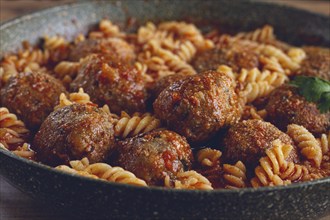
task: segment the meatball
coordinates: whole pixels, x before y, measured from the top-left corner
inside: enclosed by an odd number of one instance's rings
[[[175,178],[176,174],[190,168],[192,163],[193,158],[191,149],[185,138],[172,131],[166,130],[155,130],[150,132],[119,142],[118,151],[118,159],[116,160],[119,166],[134,173],[138,177],[143,179],[150,185],[163,185],[165,176],[169,176],[171,179]]]
[[[65,164],[71,160],[80,159],[87,157],[91,163],[103,161],[114,147],[114,127],[107,113],[100,109],[94,106],[82,104],[73,104],[59,109],[51,113],[42,124],[40,129],[35,136],[33,143],[33,148],[37,151],[38,157],[42,162],[52,165]]]
[[[173,83],[177,81],[181,80],[187,77],[187,76],[179,74],[174,74],[172,75],[166,76],[157,81],[155,85],[152,87],[151,92],[153,94],[151,94],[154,99],[156,99],[159,95],[165,88],[169,86]]]
[[[124,63],[132,63],[136,59],[136,55],[134,51],[134,48],[125,41],[121,39],[117,38],[109,38],[105,39],[88,39],[79,43],[73,47],[68,58],[72,61],[76,61],[76,62],[90,54],[94,53],[107,54],[117,58],[120,61]]]
[[[155,114],[169,126],[173,130],[186,137],[189,141],[198,142],[206,140],[215,134],[220,129],[237,121],[240,117],[241,111],[237,95],[234,90],[234,81],[228,76],[226,74],[214,71],[208,71],[201,74],[188,77],[185,79],[175,82],[161,92],[160,94],[153,104]]]
[[[278,129],[270,123],[259,120],[253,119],[255,120],[248,120],[242,121],[234,125],[228,130],[227,134],[224,139],[224,157],[231,162],[235,162],[239,160],[243,162],[247,165],[256,165],[259,161],[260,157],[265,156],[265,150],[272,147],[272,142],[277,139],[281,140],[284,144],[291,144],[294,148],[288,158],[289,162],[290,161],[298,162],[299,160],[296,148],[293,143],[293,142],[289,136]]]
[[[50,75],[40,72],[24,72],[26,73],[21,73],[14,77],[12,76],[1,91],[1,102],[3,106],[8,108],[10,112],[16,114],[19,118],[23,120],[28,128],[34,131],[38,130],[38,129],[47,116],[52,112],[54,108],[58,103],[59,97],[61,93],[67,93],[61,82]]]
[[[107,104],[110,106],[112,112],[119,113],[123,110],[132,113],[137,111],[144,112],[146,108],[147,91],[146,90],[142,75],[134,68],[128,67],[113,61],[112,57],[94,54],[87,56],[81,63],[81,66],[75,79],[70,85],[72,90],[76,92],[79,88],[83,88],[85,92],[89,94],[92,101],[100,105]]]
[[[326,80],[330,81],[330,49],[326,48],[314,47],[305,47],[304,49],[307,55],[307,58],[302,62],[301,67],[298,71],[297,75],[298,74],[301,75],[314,76],[322,78]]]
[[[279,87],[272,92],[269,98],[268,104],[266,106],[268,120],[282,130],[285,131],[288,125],[294,123],[303,126],[311,132],[315,134],[319,134],[324,133],[329,129],[330,123],[330,113],[325,114],[321,114],[317,107],[315,103],[309,102],[302,96],[298,94],[297,88],[289,85],[284,85]]]
[[[237,44],[229,46],[231,47],[215,48],[216,49],[206,51],[196,55],[196,57],[193,61],[193,66],[197,72],[202,72],[208,70],[216,70],[219,65],[226,65],[231,66],[234,72],[239,72],[243,68],[248,69],[252,69],[259,66],[259,61],[258,54],[251,49],[239,44],[235,45]]]

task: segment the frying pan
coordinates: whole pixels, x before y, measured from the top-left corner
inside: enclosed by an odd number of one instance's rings
[[[309,182],[294,184],[283,187],[265,187],[257,189],[249,188],[237,190],[216,190],[212,191],[182,190],[174,190],[154,187],[146,188],[114,183],[110,183],[67,174],[36,162],[26,160],[0,149],[0,174],[10,183],[30,196],[38,200],[63,209],[69,210],[70,213],[83,219],[107,218],[120,219],[251,219],[314,219],[330,214],[330,177]],[[202,30],[207,30],[215,26],[225,31],[232,32],[249,30],[268,24],[274,26],[276,34],[279,38],[295,45],[318,45],[330,47],[330,18],[323,16],[282,6],[248,1],[159,1],[154,0],[142,1],[127,1],[95,1],[78,3],[56,7],[19,18],[1,25],[0,30],[0,57],[7,53],[18,49],[21,41],[26,40],[32,43],[38,43],[41,36],[61,34],[72,40],[77,33],[85,33],[96,25],[101,19],[106,17],[130,31],[150,20],[156,22],[168,20],[184,20],[197,23]],[[126,26],[128,20],[135,22],[133,26]]]

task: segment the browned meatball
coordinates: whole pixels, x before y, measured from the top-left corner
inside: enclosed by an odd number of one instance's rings
[[[90,161],[92,163],[103,161],[114,147],[114,131],[112,122],[109,119],[108,114],[102,110],[90,105],[78,104],[71,105],[61,108],[51,113],[45,120],[37,134],[35,135],[33,147],[38,152],[38,158],[43,162],[52,165],[56,165],[69,162],[71,160],[80,159],[87,157]]]
[[[243,45],[238,44],[236,45],[231,45],[230,47],[216,48],[215,49],[206,51],[196,55],[196,57],[193,62],[193,65],[197,72],[202,72],[208,70],[216,70],[219,65],[226,65],[231,66],[234,72],[237,72],[243,68],[247,69],[251,69],[259,66],[259,61],[258,54],[251,49],[243,46]]]
[[[307,54],[307,58],[302,62],[301,67],[298,71],[298,74],[301,75],[314,76],[322,78],[326,80],[330,81],[330,49],[326,48],[314,47],[305,47],[303,48]]]
[[[286,144],[291,144],[294,148],[288,158],[289,162],[290,161],[298,162],[299,160],[296,148],[293,143],[289,136],[278,129],[273,125],[271,123],[260,120],[252,120],[248,120],[242,121],[234,125],[229,129],[227,134],[224,140],[224,157],[228,160],[234,162],[240,160],[248,165],[256,165],[261,157],[266,155],[265,150],[271,147],[274,140],[279,139]]]
[[[112,57],[93,54],[85,58],[82,62],[76,78],[71,84],[71,89],[76,92],[79,88],[83,88],[85,92],[90,95],[92,101],[100,105],[108,104],[111,109],[114,113],[119,113],[123,110],[130,113],[138,111],[140,112],[144,112],[146,108],[146,104],[147,94],[142,75],[134,68],[124,66],[118,63],[114,63]]]
[[[45,119],[53,110],[54,106],[56,106],[58,102],[61,93],[67,93],[64,87],[60,81],[49,75],[41,72],[27,72],[25,73],[21,73],[14,77],[11,77],[4,87],[1,91],[1,100],[2,105],[8,108],[10,112],[14,113],[21,119],[25,122],[26,126],[32,130],[37,130]]]
[[[120,61],[126,63],[132,63],[136,59],[136,55],[134,51],[134,48],[125,41],[121,39],[117,38],[109,38],[105,39],[88,39],[79,43],[72,48],[69,58],[72,61],[78,61],[83,58],[90,54],[94,53],[107,54],[117,58]]]
[[[330,123],[330,113],[325,114],[321,114],[317,108],[316,103],[308,102],[303,96],[299,95],[297,90],[295,87],[288,85],[283,85],[272,92],[269,98],[268,104],[266,106],[268,120],[282,130],[285,131],[287,127],[287,125],[292,123],[304,126],[307,129],[311,132],[315,134],[320,134],[325,132],[329,129]]]
[[[117,162],[119,166],[134,173],[138,177],[144,179],[149,185],[163,185],[165,176],[168,175],[171,179],[175,178],[176,174],[190,168],[193,158],[191,149],[185,138],[172,131],[166,130],[156,130],[131,138],[125,140],[119,143],[118,150],[119,152]]]
[[[175,82],[160,93],[160,94],[153,104],[155,114],[167,124],[172,129],[185,137],[190,141],[196,142],[205,140],[211,137],[220,129],[235,122],[239,119],[241,113],[237,95],[234,90],[234,83],[231,78],[225,74],[214,71],[208,71],[201,74],[189,77],[183,80]]]
[[[187,77],[187,76],[179,74],[174,74],[172,75],[166,76],[157,81],[155,85],[154,84],[151,90],[152,96],[155,100],[159,95],[165,88],[169,86],[173,83],[177,81],[181,80]]]

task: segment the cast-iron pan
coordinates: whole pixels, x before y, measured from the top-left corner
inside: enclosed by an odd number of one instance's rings
[[[81,216],[82,219],[108,218],[145,219],[313,219],[330,214],[330,178],[321,179],[316,181],[294,184],[284,187],[268,187],[253,189],[201,191],[175,190],[153,187],[147,188],[104,182],[70,175],[38,163],[26,160],[0,149],[0,174],[16,187],[36,199],[68,210],[71,214]],[[0,57],[9,51],[15,51],[24,39],[36,44],[42,35],[65,35],[69,40],[78,33],[85,33],[105,17],[124,27],[128,20],[136,20],[135,25],[143,24],[147,21],[184,20],[195,22],[203,29],[207,29],[212,25],[217,25],[231,32],[242,30],[249,30],[268,24],[274,26],[276,33],[279,38],[296,45],[308,44],[314,45],[330,46],[330,18],[299,10],[276,5],[262,3],[241,1],[158,1],[153,0],[143,1],[93,1],[62,6],[46,10],[19,18],[3,24],[0,28]]]

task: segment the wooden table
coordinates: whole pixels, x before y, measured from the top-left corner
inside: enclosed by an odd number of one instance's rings
[[[41,204],[31,199],[10,185],[0,176],[0,220],[65,220],[67,215],[63,212],[57,210],[53,210],[43,204]],[[0,0],[0,22],[13,18],[20,15],[44,8],[66,3],[75,2],[76,0],[41,1],[27,0],[9,1]],[[276,3],[285,4],[309,10],[330,16],[330,3],[325,1],[308,1],[286,0],[277,0]],[[329,216],[322,219],[323,220],[330,220]],[[69,220],[73,220],[71,216]]]

